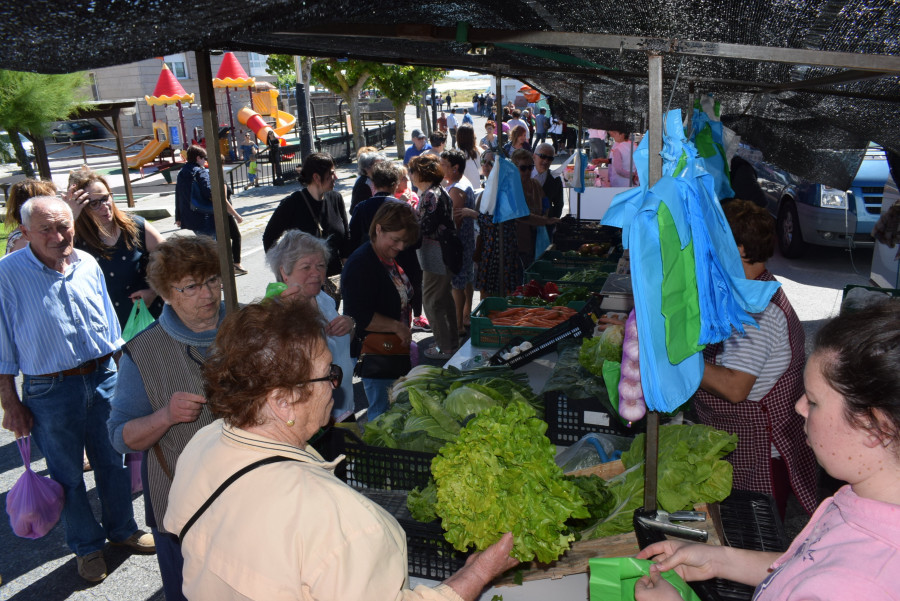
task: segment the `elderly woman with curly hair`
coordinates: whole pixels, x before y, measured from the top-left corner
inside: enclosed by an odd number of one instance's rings
[[[174,237],[160,244],[151,255],[147,273],[149,283],[166,303],[158,320],[125,344],[119,366],[119,377],[107,426],[114,449],[123,453],[145,451],[143,483],[147,522],[151,527],[157,547],[157,556],[167,601],[184,599],[181,590],[182,557],[177,540],[163,528],[163,517],[166,511],[173,474],[185,445],[203,427],[214,419],[207,408],[200,369],[225,313],[216,243],[206,236]]]
[[[357,325],[351,316],[339,314],[334,299],[322,289],[326,279],[326,271],[330,256],[330,250],[326,242],[307,233],[296,230],[288,230],[266,256],[266,262],[275,274],[277,281],[287,284],[287,289],[280,295],[285,298],[295,295],[318,310],[327,323],[325,330],[327,343],[336,363],[349,375],[355,364],[350,355],[351,338]],[[348,377],[334,392],[334,403],[332,414],[337,422],[346,419],[354,412],[354,399],[352,378]]]
[[[204,369],[209,406],[221,418],[195,435],[182,454],[171,491],[165,526],[180,535],[184,559],[184,593],[190,599],[241,600],[297,599],[460,600],[473,601],[496,575],[516,563],[509,556],[513,540],[509,533],[444,582],[432,588],[421,585],[409,590],[405,533],[390,514],[339,480],[332,471],[342,458],[327,462],[308,442],[329,419],[334,391],[346,376],[333,360],[327,345],[319,312],[307,303],[278,298],[244,308],[225,319]],[[243,471],[212,504],[205,504],[238,470]]]

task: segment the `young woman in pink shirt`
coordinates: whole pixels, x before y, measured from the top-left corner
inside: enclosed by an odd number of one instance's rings
[[[635,601],[681,600],[677,590],[660,577],[659,572],[674,569],[688,582],[718,577],[756,586],[755,600],[900,599],[900,461],[900,303],[888,300],[868,309],[843,314],[822,327],[804,373],[805,393],[796,403],[796,410],[804,417],[806,438],[820,464],[832,476],[847,483],[832,497],[824,500],[784,555],[672,541],[666,541],[648,546],[637,557],[658,562],[635,586]]]

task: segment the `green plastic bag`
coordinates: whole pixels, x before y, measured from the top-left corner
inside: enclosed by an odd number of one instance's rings
[[[149,326],[154,323],[155,319],[151,314],[143,299],[139,299],[133,306],[127,322],[123,329],[122,336],[125,341],[129,340],[145,329]]]
[[[649,574],[649,567],[654,562],[627,557],[616,558],[594,558],[589,560],[590,572],[590,601],[634,601],[634,590],[636,582],[643,576]],[[678,591],[685,601],[701,601],[694,591],[674,570],[661,573],[662,578],[672,584]]]

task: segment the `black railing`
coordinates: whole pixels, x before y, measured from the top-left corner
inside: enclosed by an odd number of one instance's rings
[[[354,158],[352,151],[352,135],[346,134],[324,138],[316,137],[315,142],[316,152],[328,152],[332,157],[336,164],[344,164],[352,162]]]
[[[367,146],[374,146],[380,148],[384,148],[395,144],[396,134],[396,126],[395,122],[389,122],[374,128],[364,130],[365,141]]]

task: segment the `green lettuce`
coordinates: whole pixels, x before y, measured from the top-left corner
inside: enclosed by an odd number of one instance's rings
[[[463,428],[456,440],[446,445],[432,462],[432,473],[437,488],[435,513],[441,518],[446,540],[459,550],[465,550],[472,546],[481,551],[495,542],[508,530],[514,535],[513,556],[522,561],[551,562],[567,550],[575,537],[564,524],[570,518],[587,518],[589,514],[575,484],[565,479],[554,460],[555,448],[545,436],[547,424],[536,418],[534,408],[517,401],[505,407],[494,407],[482,411]]]

